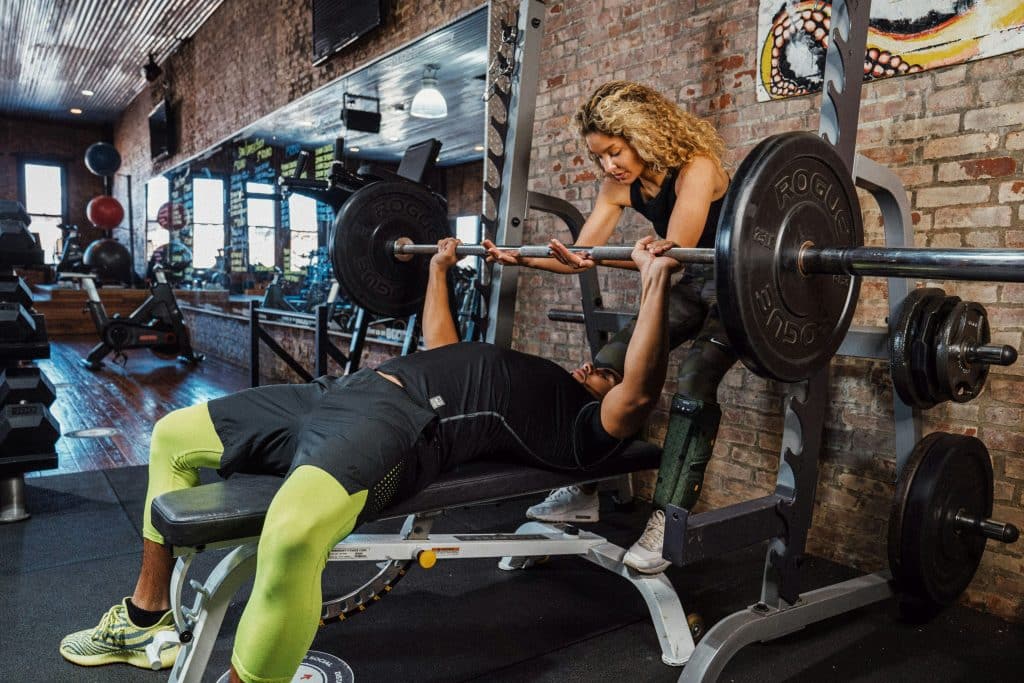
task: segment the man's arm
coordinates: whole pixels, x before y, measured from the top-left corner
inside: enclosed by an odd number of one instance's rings
[[[422,328],[425,347],[430,349],[458,342],[460,338],[451,312],[447,282],[447,272],[458,260],[455,250],[460,242],[453,238],[445,238],[438,242],[438,251],[431,259],[429,269],[429,278],[424,303],[422,322]]]
[[[635,328],[627,349],[622,382],[610,390],[601,403],[601,423],[607,433],[616,438],[626,438],[634,435],[641,427],[660,397],[667,371],[669,348],[667,326],[668,300],[671,274],[682,265],[670,257],[656,257],[645,249],[653,240],[648,236],[636,244],[632,255],[640,271],[642,279],[641,301]]]

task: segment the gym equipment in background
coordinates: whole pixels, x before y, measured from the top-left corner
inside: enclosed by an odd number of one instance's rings
[[[55,399],[54,387],[32,360],[49,357],[50,350],[44,317],[34,310],[31,289],[14,271],[15,266],[42,265],[44,252],[38,247],[38,239],[28,229],[31,219],[19,203],[0,199],[0,523],[20,521],[29,516],[25,506],[24,473],[55,468],[59,464],[54,444],[60,436],[60,426],[48,409]]]
[[[128,249],[118,241],[110,238],[101,238],[90,243],[82,255],[82,263],[83,269],[93,274],[101,284],[112,284],[117,283],[129,285],[133,282],[131,258]]]
[[[89,221],[96,227],[109,231],[119,226],[125,217],[124,208],[116,198],[108,195],[100,195],[90,200],[86,208],[86,214]]]
[[[89,146],[86,151],[84,161],[88,170],[95,175],[106,177],[113,176],[121,166],[121,158],[119,153],[113,145],[107,142],[96,142]]]
[[[80,238],[78,225],[62,224],[57,225],[62,232],[62,243],[60,259],[56,267],[56,274],[68,272],[80,272],[84,269],[83,254],[79,240]]]
[[[151,287],[151,294],[129,317],[123,317],[117,314],[109,318],[100,298],[92,274],[65,274],[63,278],[79,280],[88,297],[87,305],[101,340],[82,361],[91,371],[102,368],[104,357],[112,353],[124,365],[127,361],[126,350],[146,348],[158,357],[167,359],[176,358],[191,365],[200,362],[205,356],[193,351],[188,330],[171,288],[164,276],[162,268],[157,267],[154,272],[156,280]]]

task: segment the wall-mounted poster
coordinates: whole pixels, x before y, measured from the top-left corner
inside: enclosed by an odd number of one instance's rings
[[[901,75],[1007,53],[1024,48],[1024,0],[873,0],[864,65],[865,80]],[[819,92],[822,86],[824,65],[833,2],[824,0],[759,0],[757,100],[764,101]]]

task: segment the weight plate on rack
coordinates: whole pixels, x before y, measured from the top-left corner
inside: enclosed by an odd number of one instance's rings
[[[920,288],[911,291],[902,302],[895,320],[890,326],[889,346],[890,360],[890,371],[895,392],[904,403],[912,407],[930,407],[922,396],[918,394],[912,371],[912,351],[916,333],[923,309],[930,300],[945,296],[944,290],[937,288]]]
[[[889,524],[888,547],[889,563],[897,588],[900,592],[936,606],[950,605],[966,589],[975,574],[985,548],[986,539],[983,535],[963,530],[953,520],[959,512],[978,519],[991,517],[993,501],[993,476],[988,451],[979,438],[936,431],[924,437],[915,447],[898,478]]]
[[[950,397],[939,384],[936,374],[936,352],[938,332],[952,309],[961,300],[957,296],[936,296],[926,298],[921,307],[921,312],[911,344],[911,372],[914,380],[916,393],[921,400],[917,407],[924,409],[930,408],[939,403],[947,401]]]
[[[939,385],[952,401],[962,403],[972,400],[982,391],[989,372],[989,364],[984,362],[969,362],[966,357],[967,350],[988,344],[991,338],[989,325],[984,307],[976,302],[959,302],[946,318],[937,335],[935,366]]]

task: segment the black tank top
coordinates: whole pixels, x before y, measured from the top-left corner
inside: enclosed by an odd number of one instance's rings
[[[576,469],[585,468],[613,451],[621,443],[603,431],[599,418],[599,402],[562,367],[546,359],[484,343],[462,342],[391,359],[378,366],[378,370],[396,376],[413,399],[437,413],[438,461],[432,465],[440,471],[481,456],[531,461],[555,468]]]
[[[676,201],[675,182],[678,175],[679,169],[672,169],[667,174],[657,195],[649,200],[645,200],[641,191],[641,183],[639,178],[630,185],[630,199],[632,207],[651,222],[657,235],[664,239],[667,235],[668,223]],[[713,248],[721,209],[724,200],[724,196],[711,203],[703,231],[696,246],[700,248]]]

